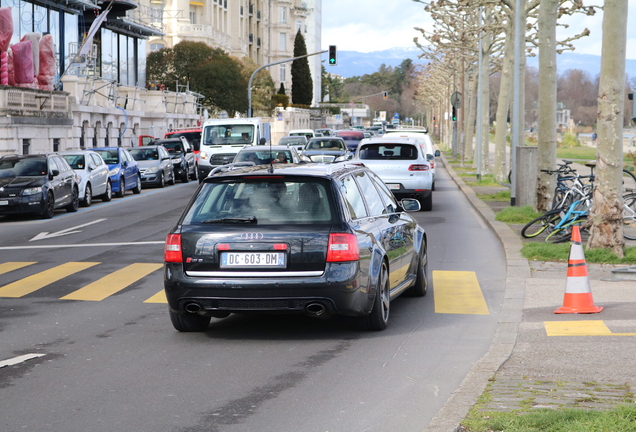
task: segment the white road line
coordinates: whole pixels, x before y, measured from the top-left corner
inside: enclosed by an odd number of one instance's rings
[[[92,247],[99,247],[122,246],[135,246],[139,245],[143,246],[148,245],[153,245],[164,244],[164,241],[150,241],[148,242],[138,242],[116,243],[106,243],[84,244],[51,245],[23,246],[14,246],[0,247],[0,250],[14,250],[35,249],[39,249],[46,248],[50,249],[57,248],[69,248]]]
[[[0,368],[17,364],[22,363],[29,360],[45,356],[45,354],[38,354],[34,353],[32,354],[28,354],[12,358],[13,359],[3,360],[5,361],[0,361]]]

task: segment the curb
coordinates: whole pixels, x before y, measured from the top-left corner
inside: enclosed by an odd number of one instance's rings
[[[517,339],[519,322],[521,324],[524,302],[526,281],[531,275],[529,263],[521,254],[522,243],[518,236],[507,224],[495,220],[495,214],[455,172],[450,166],[444,154],[440,157],[447,171],[453,180],[468,199],[473,207],[498,237],[504,250],[506,258],[506,278],[503,302],[497,327],[489,350],[473,367],[459,387],[449,398],[428,425],[422,432],[455,432],[460,431],[460,422],[464,420],[469,410],[485,390],[488,383],[504,362],[511,356]]]

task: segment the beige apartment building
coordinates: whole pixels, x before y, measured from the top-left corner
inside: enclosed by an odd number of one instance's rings
[[[152,6],[163,8],[163,36],[150,36],[149,41],[149,50],[154,51],[166,47],[172,47],[182,41],[202,42],[209,46],[222,49],[227,53],[238,58],[249,58],[260,66],[293,57],[294,42],[297,31],[300,30],[305,38],[308,53],[320,52],[321,16],[321,0],[151,0]],[[269,71],[277,90],[282,82],[288,95],[291,95],[291,63],[284,63],[270,67]],[[317,55],[309,58],[310,68],[314,85],[314,106],[320,101],[321,56]]]

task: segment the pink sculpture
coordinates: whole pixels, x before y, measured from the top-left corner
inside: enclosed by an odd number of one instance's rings
[[[13,22],[11,14],[11,7],[2,7],[0,10],[0,85],[8,85],[9,81],[8,76],[8,57],[7,52],[9,48],[10,41],[13,34]]]

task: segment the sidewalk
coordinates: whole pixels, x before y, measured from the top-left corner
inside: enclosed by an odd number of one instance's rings
[[[481,411],[496,411],[529,410],[540,408],[577,407],[584,409],[598,409],[611,408],[619,403],[635,403],[636,375],[633,370],[636,363],[636,281],[610,282],[611,269],[626,267],[588,263],[589,279],[595,305],[605,307],[599,314],[577,314],[555,315],[554,310],[563,305],[568,263],[530,262],[521,256],[522,239],[519,234],[520,229],[495,220],[495,209],[503,207],[500,202],[489,204],[477,198],[475,190],[456,174],[443,154],[440,159],[455,182],[500,239],[506,255],[507,273],[505,292],[498,327],[489,351],[473,368],[461,385],[427,427],[424,432],[449,432],[461,431],[460,423],[485,391],[490,396],[478,406]],[[508,189],[493,187],[486,191],[480,188],[479,193],[491,193]],[[555,325],[562,331],[560,336],[549,335]]]

